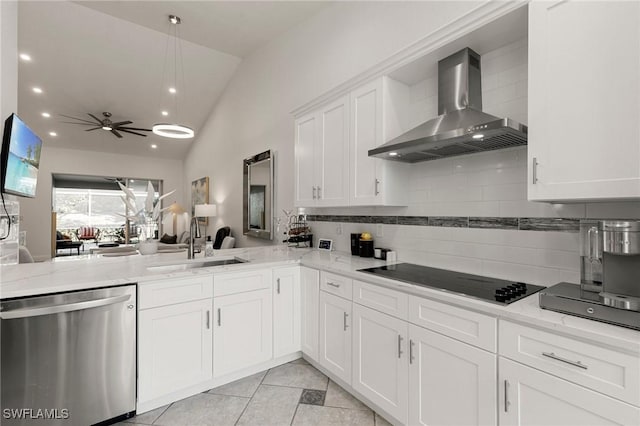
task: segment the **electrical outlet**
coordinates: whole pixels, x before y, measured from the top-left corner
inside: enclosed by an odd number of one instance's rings
[[[376,237],[378,237],[380,238],[384,236],[383,225],[384,224],[376,224]]]
[[[342,235],[342,224],[338,224],[336,228],[336,234],[338,235]]]

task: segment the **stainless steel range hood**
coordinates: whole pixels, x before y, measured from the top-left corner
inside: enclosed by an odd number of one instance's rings
[[[369,156],[390,160],[411,163],[433,160],[441,158],[511,147],[527,144],[527,126],[507,118],[501,118],[482,112],[480,56],[468,47],[438,62],[438,110],[439,116],[422,124],[377,148],[368,151]]]

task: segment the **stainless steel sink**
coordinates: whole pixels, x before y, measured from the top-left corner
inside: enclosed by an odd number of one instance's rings
[[[156,266],[152,266],[147,268],[148,270],[156,272],[169,272],[193,269],[199,268],[235,264],[248,262],[243,259],[237,258],[225,259],[209,260],[194,262],[175,264]]]

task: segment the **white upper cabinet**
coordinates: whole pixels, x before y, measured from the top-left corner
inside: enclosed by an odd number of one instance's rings
[[[348,144],[349,132],[349,99],[347,95],[317,110],[301,117],[295,121],[296,140],[295,145],[295,200],[296,206],[343,206],[348,204],[349,176],[349,148]]]
[[[351,92],[350,97],[350,108],[351,112],[350,127],[351,133],[349,138],[351,171],[350,178],[350,205],[406,205],[407,201],[406,195],[407,191],[402,189],[402,185],[406,185],[407,165],[374,158],[368,156],[368,151],[382,145],[391,135],[396,136],[386,123],[389,105],[384,101],[388,98],[387,91],[389,83],[389,78],[384,77],[375,80]]]
[[[572,0],[552,2],[540,1],[531,3],[529,13],[529,152],[528,199],[542,201],[626,199],[640,198],[640,1],[611,1],[589,2]]]
[[[386,139],[396,135],[395,126],[386,124],[390,102],[385,101],[390,97],[388,87],[391,83],[387,77],[381,77],[331,102],[316,110],[297,118],[295,122],[295,206],[403,205],[407,203],[407,192],[402,187],[406,182],[408,170],[407,165],[368,157],[368,151],[384,143]]]

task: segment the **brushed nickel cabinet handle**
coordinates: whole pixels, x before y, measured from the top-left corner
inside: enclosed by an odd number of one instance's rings
[[[578,367],[582,369],[587,370],[588,366],[584,364],[583,364],[579,361],[574,361],[563,358],[556,355],[552,352],[542,352],[542,355],[549,358],[568,364],[574,366]]]
[[[509,383],[505,378],[504,383],[504,409],[505,413],[508,412],[508,407],[510,403],[508,399],[508,393]]]
[[[317,198],[319,199],[323,198],[321,196],[321,188],[319,185],[317,188]]]
[[[210,310],[207,310],[206,313],[206,328],[209,329],[210,329]]]
[[[403,339],[401,335],[399,333],[398,338],[398,358],[400,359],[403,353],[402,348],[402,343]]]
[[[336,288],[340,288],[340,284],[338,284],[331,282],[327,281],[326,284]]]
[[[375,179],[375,194],[376,196],[379,195],[380,192],[379,189],[380,180],[379,179]]]
[[[221,326],[221,310],[219,307],[217,310],[218,318],[218,322],[217,320],[218,326]]]
[[[314,189],[312,189],[313,193],[313,198],[315,201],[316,197],[316,188],[315,186],[311,187]]]
[[[347,319],[349,315],[345,312],[344,313],[343,319],[344,325],[343,324],[344,331],[347,331],[348,326],[347,321]]]
[[[415,343],[412,339],[410,339],[409,344],[409,360],[410,364],[412,364],[414,359],[413,351],[413,347]]]
[[[536,184],[538,180],[537,171],[538,162],[536,157],[533,157],[532,162],[532,183],[535,184]]]
[[[277,278],[277,294],[280,294],[281,290],[280,292],[280,278]]]

